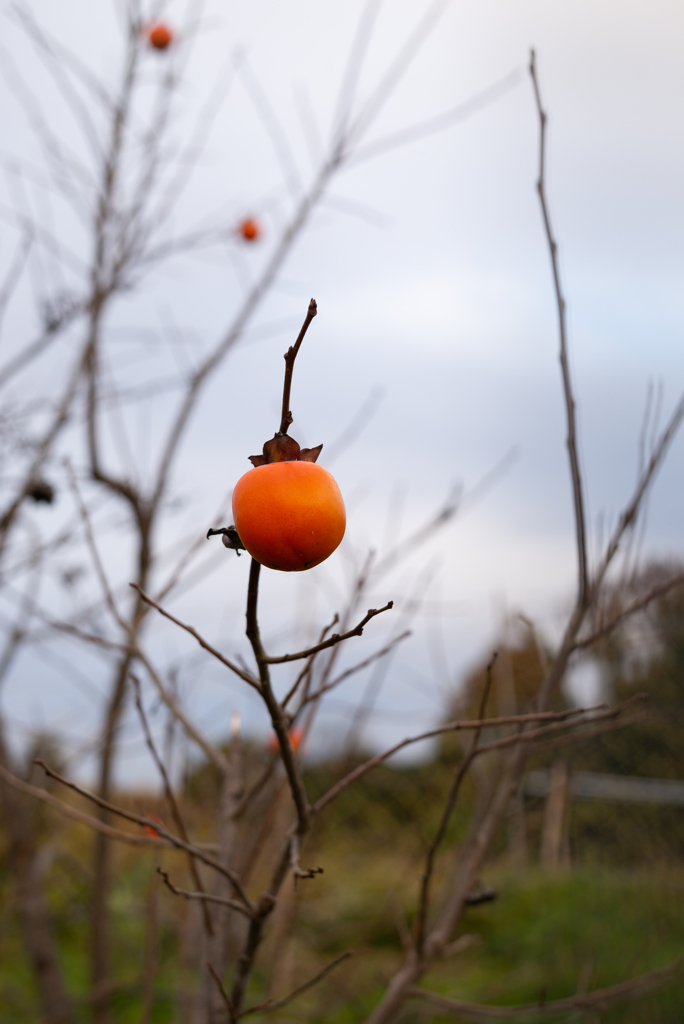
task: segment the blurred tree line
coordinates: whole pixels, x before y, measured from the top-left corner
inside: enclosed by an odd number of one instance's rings
[[[580,657],[592,663],[601,682],[597,699],[614,706],[643,692],[648,699],[643,710],[628,728],[601,732],[587,740],[566,747],[549,744],[549,752],[536,755],[530,762],[530,769],[565,767],[566,787],[573,770],[630,777],[684,781],[684,591],[680,586],[655,600]],[[639,866],[658,861],[681,861],[684,856],[684,808],[671,805],[568,797],[562,811],[563,845],[556,860]],[[548,655],[529,620],[519,616],[508,620],[496,645],[499,653],[488,715],[523,714],[531,710]],[[522,791],[510,812],[508,836],[509,856],[519,866],[543,857],[545,798],[523,798]],[[681,564],[655,561],[631,579],[612,585],[602,612],[613,617],[660,585],[670,574],[681,572]],[[471,671],[448,711],[447,720],[475,715],[485,679],[485,659]],[[491,757],[475,766],[473,798],[485,808],[498,774]],[[442,756],[448,760],[460,739],[450,735],[441,742],[437,764]],[[557,707],[573,705],[568,693],[557,696]],[[500,850],[506,846],[502,836]]]

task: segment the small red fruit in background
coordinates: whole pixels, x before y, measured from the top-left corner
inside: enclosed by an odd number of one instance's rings
[[[250,242],[256,241],[260,238],[262,231],[260,223],[254,218],[248,217],[241,222],[238,228],[238,231],[243,240]]]
[[[147,837],[154,839],[161,839],[161,837],[155,828],[150,825],[144,825],[144,832]],[[155,814],[146,815],[152,821],[163,825],[162,819]]]
[[[300,728],[296,727],[289,731],[289,737],[292,748],[295,753],[298,751],[304,737],[304,730]],[[273,753],[277,753],[279,749],[278,739],[275,733],[273,731],[269,736],[268,744],[269,750]]]
[[[302,571],[318,565],[330,556],[339,545],[345,533],[346,515],[343,499],[336,482],[327,470],[315,463],[321,448],[301,449],[297,442],[285,434],[278,434],[264,445],[264,455],[250,457],[255,467],[237,481],[233,494],[232,504],[235,526],[241,540],[250,555],[266,567],[283,571]]]
[[[148,27],[147,34],[147,38],[150,46],[155,49],[162,51],[168,48],[173,41],[174,36],[172,30],[166,25],[162,23],[154,23]]]

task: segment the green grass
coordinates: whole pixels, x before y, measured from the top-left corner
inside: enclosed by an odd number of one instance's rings
[[[478,944],[437,964],[422,983],[425,987],[460,1000],[503,1005],[537,1002],[543,988],[549,1001],[576,993],[581,978],[586,989],[600,988],[667,964],[684,952],[684,870],[663,868],[647,871],[581,869],[555,875],[534,871],[512,874],[492,866],[485,879],[500,893],[495,901],[467,911],[460,933],[478,936]],[[355,849],[345,843],[325,853],[326,873],[302,889],[290,954],[294,965],[291,981],[296,985],[346,949],[361,950],[317,988],[293,1005],[286,1018],[323,1024],[356,1024],[370,1011],[402,956],[396,924],[396,906],[401,903],[410,917],[415,891],[415,873],[405,859],[387,849]],[[116,933],[118,994],[111,1002],[117,1024],[140,1021],[140,982],[144,952],[144,929],[141,903],[151,867],[133,863],[119,875],[112,906]],[[16,928],[6,922],[0,938],[0,1000],[3,1024],[33,1024],[39,1017],[30,976]],[[681,975],[635,1002],[614,1006],[594,1019],[607,1024],[680,1024],[684,1021],[684,979]],[[55,903],[65,964],[75,994],[85,991],[86,977],[84,923],[63,898]],[[162,927],[163,947],[154,1022],[160,1024],[172,1020],[168,994],[176,977],[176,946],[171,934]],[[414,1002],[405,1014],[405,1021],[435,1022],[448,1019]],[[265,973],[257,970],[249,1002],[265,997]],[[266,965],[272,955],[266,942],[260,964]],[[551,1019],[580,1019],[572,1014]]]
[[[405,771],[380,770],[353,794],[349,792],[317,824],[302,857],[305,864],[322,865],[326,873],[298,886],[294,929],[280,953],[268,937],[261,947],[247,1003],[261,1002],[268,995],[270,971],[276,963],[280,978],[276,995],[285,994],[348,949],[356,955],[276,1018],[280,1021],[297,1020],[311,1024],[355,1024],[365,1019],[403,958],[397,916],[411,924],[427,834],[432,834],[450,775],[421,766]],[[498,899],[467,911],[459,932],[476,936],[478,943],[434,966],[420,984],[455,999],[491,1004],[537,1003],[543,989],[547,1000],[568,997],[579,990],[601,988],[668,964],[684,952],[684,867],[670,852],[654,868],[613,866],[590,859],[570,872],[551,875],[536,869],[514,873],[495,860],[486,867],[483,882],[498,889]],[[116,991],[111,1000],[113,1024],[140,1024],[149,893],[159,853],[120,846],[115,851],[114,886],[110,906],[113,930],[112,955]],[[61,827],[50,873],[49,893],[66,981],[78,1004],[79,1021],[87,1023],[89,879],[87,868],[92,839],[80,826]],[[16,917],[11,884],[0,859],[0,1024],[36,1024],[40,1012]],[[153,1024],[169,1024],[174,1019],[173,996],[181,979],[179,926],[189,904],[159,890],[159,962]],[[678,977],[633,1003],[616,1005],[590,1020],[590,1024],[684,1024],[684,970]],[[403,1021],[428,1024],[448,1019],[416,1001],[407,1008]],[[449,831],[447,846],[456,843],[467,827],[470,808],[468,790]],[[249,884],[252,894],[265,882],[275,849],[263,859]],[[179,885],[184,883],[184,862],[168,853],[164,862]],[[331,781],[321,768],[309,781],[313,793],[325,790]],[[191,828],[200,838],[210,834],[204,818],[198,817]],[[538,845],[538,826],[530,813],[530,849]],[[622,835],[613,817],[605,816],[605,829],[612,823],[615,845]],[[278,927],[277,910],[270,925]]]
[[[684,953],[684,873],[660,868],[652,873],[585,870],[552,877],[544,874],[504,875],[494,881],[500,891],[498,901],[467,912],[462,929],[482,937],[482,944],[461,955],[451,966],[441,964],[425,984],[461,1000],[505,1005],[537,1003],[543,990],[548,1001],[576,994],[581,979],[584,989],[602,988],[669,963]],[[601,1021],[637,1024],[680,1024],[684,1019],[684,980],[681,975],[657,991],[633,1003],[617,1005],[601,1014]]]

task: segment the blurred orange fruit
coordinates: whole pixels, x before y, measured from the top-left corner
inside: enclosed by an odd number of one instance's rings
[[[289,731],[289,737],[292,748],[295,753],[298,751],[304,737],[304,729],[296,727]],[[273,731],[269,736],[268,745],[269,749],[272,753],[276,753],[279,749],[279,743],[276,735]]]
[[[261,224],[254,218],[248,217],[241,222],[238,229],[239,233],[244,240],[250,242],[258,240],[262,232]]]
[[[147,29],[147,38],[151,47],[160,51],[167,49],[173,41],[174,36],[172,30],[166,25],[162,23],[154,23]]]

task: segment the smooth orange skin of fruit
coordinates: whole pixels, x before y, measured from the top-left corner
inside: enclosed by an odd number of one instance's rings
[[[283,571],[301,571],[314,567],[329,557],[341,542],[345,532],[346,515],[342,496],[332,475],[318,464],[301,461],[283,461],[252,468],[238,481],[233,494],[232,505],[235,527],[249,554],[266,567]]]
[[[173,40],[173,33],[166,25],[159,23],[151,26],[148,31],[148,41],[153,48],[160,50],[166,50]]]
[[[259,223],[252,218],[247,218],[240,224],[239,231],[243,239],[247,241],[256,241],[260,237],[261,231]]]

